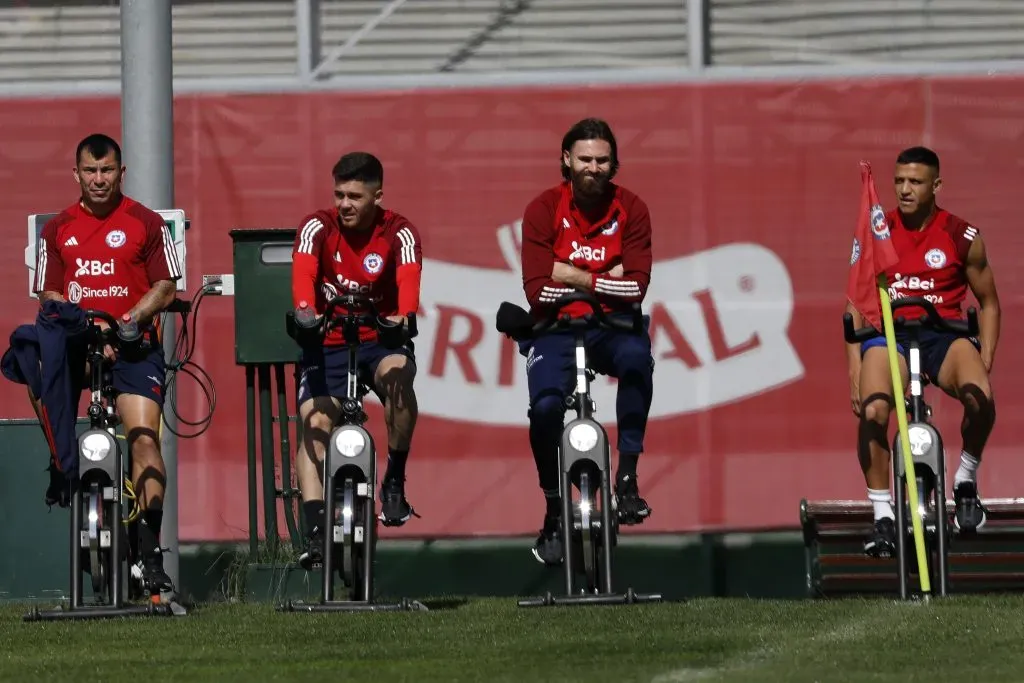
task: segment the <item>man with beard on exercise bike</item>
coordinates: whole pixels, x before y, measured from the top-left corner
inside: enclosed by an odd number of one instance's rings
[[[539,194],[524,211],[521,254],[524,290],[534,318],[539,320],[560,296],[579,290],[595,293],[606,312],[628,314],[632,304],[643,301],[651,278],[651,222],[647,206],[636,194],[612,182],[619,167],[616,140],[607,122],[592,118],[576,122],[563,137],[560,156],[562,183]],[[565,411],[564,397],[571,393],[575,378],[574,339],[572,334],[551,334],[519,344],[526,359],[529,390],[530,442],[546,506],[542,529],[532,551],[538,561],[550,566],[561,564],[564,558],[560,528],[558,449]],[[620,524],[642,524],[652,510],[640,495],[637,480],[637,466],[643,443],[653,392],[653,359],[649,332],[646,327],[642,335],[599,329],[587,331],[587,356],[594,371],[617,378],[618,467],[615,479],[615,503]],[[591,311],[585,303],[567,305],[562,312],[577,317]]]

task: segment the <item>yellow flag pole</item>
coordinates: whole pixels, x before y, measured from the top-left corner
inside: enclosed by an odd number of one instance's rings
[[[900,441],[909,496],[909,504],[918,562],[918,572],[922,591],[927,599],[930,594],[930,581],[922,521],[919,510],[917,485],[909,439],[909,435],[903,387],[899,370],[898,355],[887,281],[884,274],[880,274],[877,281],[882,312],[884,330],[894,393]],[[903,510],[897,510],[895,514],[903,514]],[[898,486],[898,482],[893,483]]]

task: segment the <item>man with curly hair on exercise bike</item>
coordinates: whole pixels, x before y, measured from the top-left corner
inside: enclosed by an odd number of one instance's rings
[[[564,182],[541,193],[525,208],[521,248],[524,291],[535,319],[545,317],[546,307],[563,295],[579,290],[594,293],[607,313],[628,313],[632,304],[643,301],[650,281],[652,264],[650,215],[645,202],[632,192],[612,182],[619,167],[616,141],[608,123],[594,118],[578,121],[564,136],[560,152],[560,169]],[[557,451],[564,420],[566,394],[571,393],[575,372],[573,335],[552,333],[519,345],[528,362],[530,442],[546,504],[543,526],[532,550],[536,560],[552,567],[564,560],[560,526],[559,477]],[[639,492],[636,474],[653,393],[653,359],[648,329],[640,335],[611,330],[589,330],[586,339],[589,362],[595,371],[617,378],[618,467],[615,479],[615,506],[621,524],[641,524],[652,511]],[[585,303],[574,303],[562,310],[577,317],[591,311]]]
[[[49,301],[66,302],[102,311],[119,320],[126,315],[156,342],[142,358],[124,358],[108,345],[104,351],[111,369],[117,409],[131,453],[133,484],[141,514],[138,537],[144,583],[153,595],[174,590],[170,577],[164,572],[160,536],[167,474],[159,446],[165,379],[165,355],[158,339],[159,317],[175,300],[176,283],[182,275],[169,230],[160,215],[121,193],[125,173],[120,146],[107,135],[95,134],[84,138],[77,147],[73,173],[82,193],[77,201],[45,225],[40,236],[34,289],[42,304]],[[52,425],[37,396],[29,395],[57,464],[54,429],[75,428]],[[56,477],[47,494],[47,503],[67,502],[60,474],[50,465]],[[86,376],[75,372],[71,377],[82,382],[72,389],[80,396]],[[79,355],[84,363],[84,349]]]
[[[954,480],[955,524],[962,532],[972,532],[985,524],[986,514],[978,492],[977,472],[985,445],[995,423],[995,407],[990,377],[1000,330],[1000,306],[993,273],[979,229],[938,206],[935,198],[942,185],[937,153],[921,146],[902,150],[895,163],[894,187],[899,207],[886,215],[899,262],[887,272],[890,300],[906,297],[924,297],[932,303],[943,318],[960,319],[968,287],[981,305],[979,338],[968,338],[942,332],[925,332],[920,339],[921,375],[963,404],[962,438],[963,446]],[[895,520],[890,489],[890,454],[888,427],[893,405],[892,383],[884,336],[861,344],[847,344],[852,410],[859,419],[858,454],[874,513],[874,531],[864,545],[864,553],[876,557],[894,557],[896,544]],[[900,370],[905,389],[908,377],[906,340],[897,334]],[[901,309],[900,314],[909,319],[925,313],[921,309]],[[857,328],[864,324],[855,307],[847,305]]]
[[[418,229],[399,213],[381,207],[383,192],[383,166],[377,158],[365,152],[353,152],[342,156],[332,170],[334,207],[309,214],[301,221],[293,247],[292,293],[295,308],[305,301],[321,316],[329,299],[350,292],[369,296],[380,315],[400,324],[419,309],[422,249]],[[307,570],[322,563],[324,544],[323,464],[329,435],[341,417],[341,400],[346,396],[348,364],[347,350],[340,328],[328,334],[321,349],[304,349],[300,363],[299,414],[303,424],[303,439],[299,446],[296,464],[308,534],[307,546],[298,561]],[[358,376],[373,388],[383,403],[389,450],[387,468],[381,484],[381,520],[385,526],[401,526],[416,513],[405,498],[405,469],[418,412],[413,384],[416,368],[412,342],[392,351],[377,342],[377,330],[365,327],[360,332]]]

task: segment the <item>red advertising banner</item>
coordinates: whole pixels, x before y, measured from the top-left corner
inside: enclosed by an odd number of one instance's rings
[[[1013,418],[1024,399],[1024,365],[1014,341],[1021,333],[1023,238],[1016,225],[1015,193],[1023,184],[1024,78],[930,79],[789,83],[421,91],[360,94],[181,96],[175,99],[176,206],[193,220],[187,239],[191,296],[204,274],[232,272],[231,228],[294,227],[304,214],[331,201],[330,168],[340,154],[357,149],[372,151],[385,162],[385,204],[408,216],[421,230],[426,258],[417,385],[421,413],[408,468],[408,497],[422,517],[381,535],[422,537],[531,534],[540,526],[543,503],[527,439],[524,361],[493,328],[494,313],[501,300],[523,302],[515,240],[524,207],[534,195],[557,182],[559,141],[570,124],[586,115],[606,118],[618,135],[622,169],[618,180],[647,200],[653,218],[655,267],[645,308],[651,315],[656,360],[655,394],[639,482],[655,512],[643,527],[625,533],[795,526],[800,498],[862,498],[865,494],[857,457],[841,328],[851,238],[860,196],[859,160],[872,162],[884,204],[895,204],[887,177],[900,148],[924,143],[939,151],[945,180],[941,204],[972,222],[985,238],[1002,297],[1003,329],[993,382],[1000,415],[981,468],[980,485],[986,497],[1024,494],[1024,464],[1013,446],[1024,434]],[[0,289],[0,326],[6,332],[34,317],[23,256],[27,214],[59,210],[77,198],[71,171],[76,141],[94,131],[120,134],[119,101],[112,99],[5,100],[0,116],[5,141],[0,150],[3,285]],[[201,310],[195,360],[212,375],[218,390],[217,410],[208,433],[179,443],[182,541],[241,539],[248,533],[243,369],[234,365],[233,300],[208,297]],[[931,398],[954,467],[959,448],[960,406],[933,390]],[[1,382],[3,417],[30,417],[23,387]],[[206,405],[190,378],[180,378],[180,413],[194,419]],[[614,425],[614,385],[600,378],[594,389],[599,418]],[[385,444],[381,414],[372,408],[370,429]]]

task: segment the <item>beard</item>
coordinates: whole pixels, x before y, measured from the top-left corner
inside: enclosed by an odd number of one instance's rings
[[[581,171],[572,173],[572,184],[575,195],[587,198],[597,198],[603,196],[607,191],[610,183],[609,174],[601,173],[592,174],[586,171]]]

